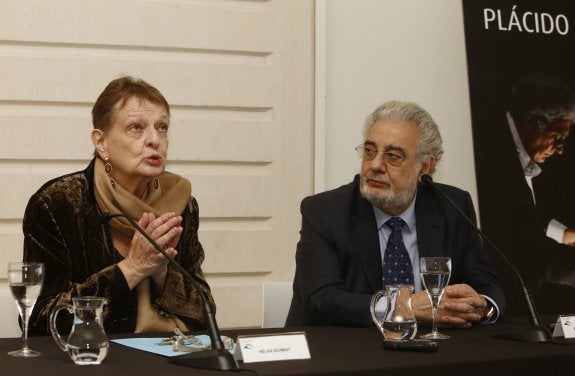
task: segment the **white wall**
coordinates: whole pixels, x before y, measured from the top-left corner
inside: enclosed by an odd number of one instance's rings
[[[18,321],[18,309],[7,284],[2,282],[0,285],[0,338],[13,337],[18,337],[22,335]]]
[[[349,181],[359,170],[360,163],[353,148],[362,142],[361,129],[367,115],[386,100],[399,99],[417,102],[431,114],[439,125],[444,141],[445,154],[433,180],[452,184],[469,191],[476,203],[475,172],[473,158],[470,111],[465,50],[462,7],[460,0],[319,0],[317,4],[317,21],[316,52],[320,53],[315,62],[325,61],[325,66],[316,68],[317,75],[316,118],[320,120],[316,125],[319,134],[325,133],[325,152],[316,163],[316,167],[325,164],[325,171],[318,171],[323,177],[316,179],[316,191],[334,188]]]

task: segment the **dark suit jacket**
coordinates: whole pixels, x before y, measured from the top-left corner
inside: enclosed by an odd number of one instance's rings
[[[285,326],[310,325],[335,325],[368,326],[372,324],[369,308],[372,294],[382,288],[382,264],[377,227],[372,205],[362,197],[359,191],[359,176],[353,182],[336,189],[305,198],[301,203],[302,223],[296,254],[296,269],[293,287],[293,298]],[[467,283],[477,291],[494,299],[501,311],[505,310],[505,297],[487,257],[477,232],[441,197],[429,188],[418,187],[415,209],[419,256],[448,256],[452,258],[452,273],[450,284]],[[475,215],[472,202],[468,193],[451,186],[439,185],[473,220]]]

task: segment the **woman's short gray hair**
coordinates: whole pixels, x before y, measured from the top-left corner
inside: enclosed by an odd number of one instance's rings
[[[417,104],[412,102],[395,100],[391,100],[384,103],[374,110],[366,119],[363,130],[363,136],[365,141],[372,126],[377,122],[381,120],[397,122],[407,122],[414,123],[421,132],[421,136],[418,143],[418,153],[421,160],[429,156],[433,156],[436,162],[440,161],[443,154],[442,139],[437,125],[429,113]],[[434,172],[435,168],[430,172]]]

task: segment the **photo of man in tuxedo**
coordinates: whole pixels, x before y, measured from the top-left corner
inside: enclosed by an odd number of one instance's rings
[[[539,203],[548,201],[535,188],[547,162],[554,158],[561,158],[575,118],[575,94],[566,82],[558,75],[537,71],[532,71],[519,79],[512,87],[504,111],[482,112],[480,136],[482,148],[476,148],[476,157],[481,224],[483,230],[516,267],[534,293],[537,306],[542,313],[563,313],[574,309],[573,299],[567,298],[575,295],[575,265],[574,230],[555,218],[549,207],[543,208]],[[500,260],[496,265],[509,299],[509,314],[524,312],[521,290],[515,277]],[[485,147],[487,140],[491,140],[491,147]],[[562,182],[556,181],[556,186],[560,186]]]

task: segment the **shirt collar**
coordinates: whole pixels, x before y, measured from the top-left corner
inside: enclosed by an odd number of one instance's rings
[[[417,194],[416,194],[410,205],[406,209],[405,211],[401,213],[397,216],[392,216],[384,212],[378,208],[376,206],[372,205],[374,212],[378,229],[385,225],[386,221],[393,217],[399,217],[403,219],[406,224],[408,228],[409,232],[415,231],[415,211],[414,211]]]
[[[519,159],[522,168],[525,176],[534,177],[540,174],[542,171],[538,164],[530,157],[525,149],[521,140],[514,121],[509,112],[506,112],[507,119],[509,126]]]

